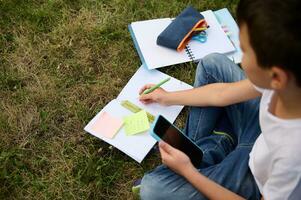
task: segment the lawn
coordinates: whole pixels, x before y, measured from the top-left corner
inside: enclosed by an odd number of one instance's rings
[[[159,155],[155,153],[151,154],[140,164],[114,148],[85,132],[83,128],[102,107],[117,96],[123,87],[141,64],[126,26],[133,21],[175,16],[188,5],[192,5],[199,10],[227,8],[234,14],[237,0],[205,0],[201,1],[151,0],[46,0],[0,0],[0,148],[0,199],[133,199],[131,192],[132,181],[140,177],[146,172],[160,163]],[[164,72],[192,84],[196,67],[196,63],[187,63],[160,69]],[[175,123],[183,128],[187,112],[187,107],[181,114]]]

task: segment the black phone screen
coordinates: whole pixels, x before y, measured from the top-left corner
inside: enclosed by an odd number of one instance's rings
[[[180,150],[186,154],[190,159],[193,165],[197,168],[200,166],[202,159],[203,153],[201,149],[180,131],[172,124],[163,117],[159,115],[159,117],[156,124],[154,128],[154,133],[161,138],[161,139],[169,144],[175,148],[179,149]]]

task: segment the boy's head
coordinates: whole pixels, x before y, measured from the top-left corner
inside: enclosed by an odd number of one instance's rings
[[[282,89],[277,87],[277,84],[286,84],[291,81],[301,89],[301,4],[301,0],[241,0],[238,5],[237,10],[238,23],[240,27],[240,34],[241,46],[244,53],[242,64],[251,81],[261,87],[277,89]]]

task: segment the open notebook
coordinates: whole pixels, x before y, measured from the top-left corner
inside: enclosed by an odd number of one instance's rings
[[[172,18],[166,18],[143,21],[134,22],[129,25],[129,30],[133,39],[136,48],[140,57],[141,61],[145,64],[148,69],[153,69],[166,66],[187,62],[194,60],[198,60],[211,53],[217,52],[218,53],[227,53],[235,51],[235,48],[226,34],[223,30],[217,19],[215,15],[210,9],[201,13],[205,18],[210,28],[206,30],[207,34],[207,41],[204,43],[195,40],[191,40],[184,51],[180,52],[157,45],[156,42],[158,35],[172,22]]]
[[[101,139],[108,143],[117,148],[135,160],[140,163],[144,158],[156,142],[156,140],[149,135],[148,131],[139,134],[128,136],[125,133],[124,127],[121,128],[117,133],[114,138],[110,139],[105,137],[101,134],[95,131],[93,127],[103,112],[109,113],[111,115],[116,118],[120,118],[121,119],[133,113],[128,110],[121,105],[121,101],[128,100],[143,109],[155,116],[159,114],[163,115],[167,119],[173,123],[179,114],[183,107],[184,106],[162,106],[156,103],[148,105],[145,105],[140,102],[138,98],[139,96],[138,92],[141,87],[147,83],[157,83],[170,76],[157,70],[148,70],[143,66],[141,66],[129,81],[118,96],[118,97],[107,104],[86,126],[84,130]],[[171,79],[161,87],[168,91],[175,91],[189,89],[193,87],[181,81],[171,77]]]

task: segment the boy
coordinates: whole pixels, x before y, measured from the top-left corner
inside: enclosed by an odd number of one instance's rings
[[[241,0],[237,9],[237,15],[240,28],[240,40],[243,53],[242,66],[247,77],[246,79],[242,70],[224,56],[217,54],[210,55],[201,60],[196,71],[195,88],[190,90],[174,92],[168,92],[160,88],[146,95],[141,95],[140,100],[146,104],[154,102],[166,105],[172,105],[176,104],[192,106],[185,131],[188,136],[197,143],[204,153],[202,165],[197,169],[192,165],[188,157],[180,151],[163,142],[158,143],[163,164],[144,176],[141,183],[140,195],[142,199],[245,199],[301,199],[301,107],[299,103],[301,99],[301,64],[299,56],[301,55],[301,17],[299,9],[301,5],[300,0]],[[151,86],[147,85],[141,89],[140,93]]]

